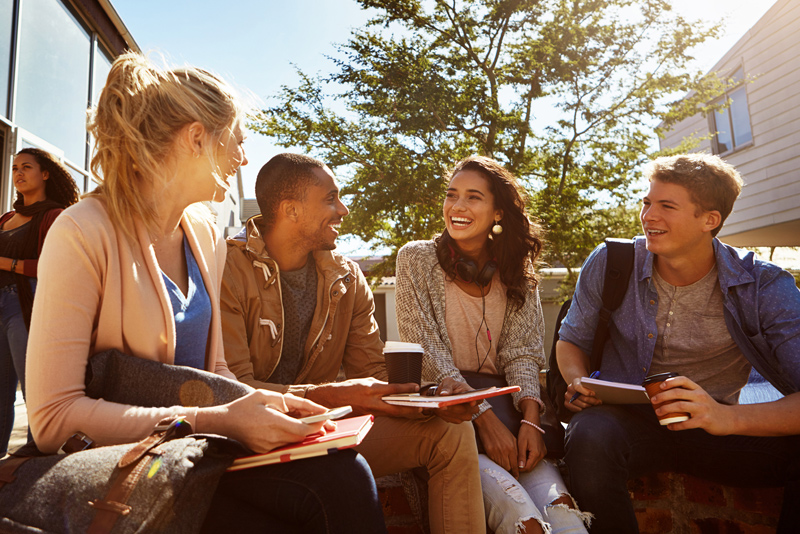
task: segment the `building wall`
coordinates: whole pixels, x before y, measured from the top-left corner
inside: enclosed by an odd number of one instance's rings
[[[755,78],[754,82],[745,84],[753,141],[740,148],[720,155],[737,168],[745,180],[744,190],[720,235],[723,240],[736,246],[800,246],[800,2],[792,0],[779,0],[712,69],[726,77],[742,66],[745,76]],[[708,117],[699,114],[677,125],[661,142],[662,148],[677,146],[684,137],[694,134],[698,136],[708,135],[710,130]],[[706,139],[698,146],[697,151],[712,151],[712,142]]]
[[[90,176],[89,167],[93,141],[86,131],[86,110],[97,102],[114,59],[125,50],[140,50],[108,0],[0,0],[0,150],[0,207],[3,212],[11,208],[15,195],[10,176],[13,155],[22,148],[37,147],[51,152],[67,166],[82,192],[91,191],[96,185]],[[224,202],[210,204],[217,215],[219,229],[239,225],[239,188],[234,183]]]

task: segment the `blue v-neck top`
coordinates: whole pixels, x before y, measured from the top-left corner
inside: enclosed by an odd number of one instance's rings
[[[176,328],[176,347],[174,364],[193,367],[199,369],[205,369],[206,348],[211,319],[211,303],[198,266],[185,235],[183,241],[187,268],[189,277],[188,291],[185,296],[178,286],[162,271],[162,276],[166,285],[172,306]]]

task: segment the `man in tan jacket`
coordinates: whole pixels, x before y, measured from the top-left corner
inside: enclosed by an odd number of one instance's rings
[[[242,381],[254,387],[296,394],[329,407],[351,405],[356,413],[371,413],[377,416],[374,427],[357,450],[367,459],[376,477],[424,466],[429,474],[429,514],[433,533],[463,533],[486,532],[474,434],[471,423],[450,424],[470,420],[475,405],[437,412],[438,417],[423,417],[417,408],[391,406],[380,399],[387,394],[416,391],[413,384],[387,384],[379,330],[375,320],[373,296],[364,277],[356,263],[334,252],[338,226],[348,211],[339,198],[333,174],[323,163],[303,155],[281,154],[271,159],[259,172],[255,191],[261,214],[250,219],[243,233],[228,241],[228,255],[222,284],[221,299],[224,346],[229,369]],[[335,382],[341,368],[348,380]]]

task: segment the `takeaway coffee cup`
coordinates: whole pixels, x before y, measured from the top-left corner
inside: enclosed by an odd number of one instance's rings
[[[662,391],[660,387],[661,383],[670,378],[681,376],[675,372],[669,372],[667,373],[660,373],[646,377],[642,384],[650,398]],[[658,416],[660,425],[666,425],[685,421],[690,418],[690,414],[685,412],[672,412]],[[674,400],[652,405],[655,409],[676,402]]]
[[[413,383],[420,384],[423,354],[423,350],[420,344],[394,341],[387,341],[383,349],[388,375],[388,383]]]

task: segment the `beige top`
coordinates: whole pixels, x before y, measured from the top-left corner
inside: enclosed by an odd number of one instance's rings
[[[477,371],[490,374],[498,374],[496,346],[503,324],[507,301],[506,288],[501,282],[499,274],[495,273],[489,291],[485,297],[485,314],[483,298],[471,296],[461,289],[454,281],[445,280],[445,318],[448,335],[452,345],[454,365],[461,371]],[[487,334],[487,327],[493,341],[491,343]]]
[[[55,452],[67,438],[76,432],[83,432],[102,445],[137,441],[149,434],[161,418],[183,414],[193,425],[197,408],[145,408],[92,399],[84,395],[85,369],[90,355],[114,348],[133,356],[170,364],[174,361],[176,337],[173,310],[150,239],[142,223],[132,221],[137,242],[133,243],[111,224],[102,201],[89,197],[65,210],[50,228],[38,265],[38,280],[27,353],[26,390],[29,421],[37,445],[45,452]],[[191,206],[184,214],[181,225],[202,275],[212,306],[212,314],[207,346],[206,369],[231,378],[224,359],[219,304],[219,289],[225,261],[224,243],[210,224],[191,214]]]
[[[738,404],[739,392],[747,382],[751,367],[730,335],[725,322],[723,308],[723,298],[715,265],[702,279],[690,285],[681,287],[670,285],[659,276],[654,267],[653,279],[658,295],[658,308],[656,316],[658,336],[653,358],[648,374],[675,371],[691,379],[708,392],[716,401],[728,404]]]

